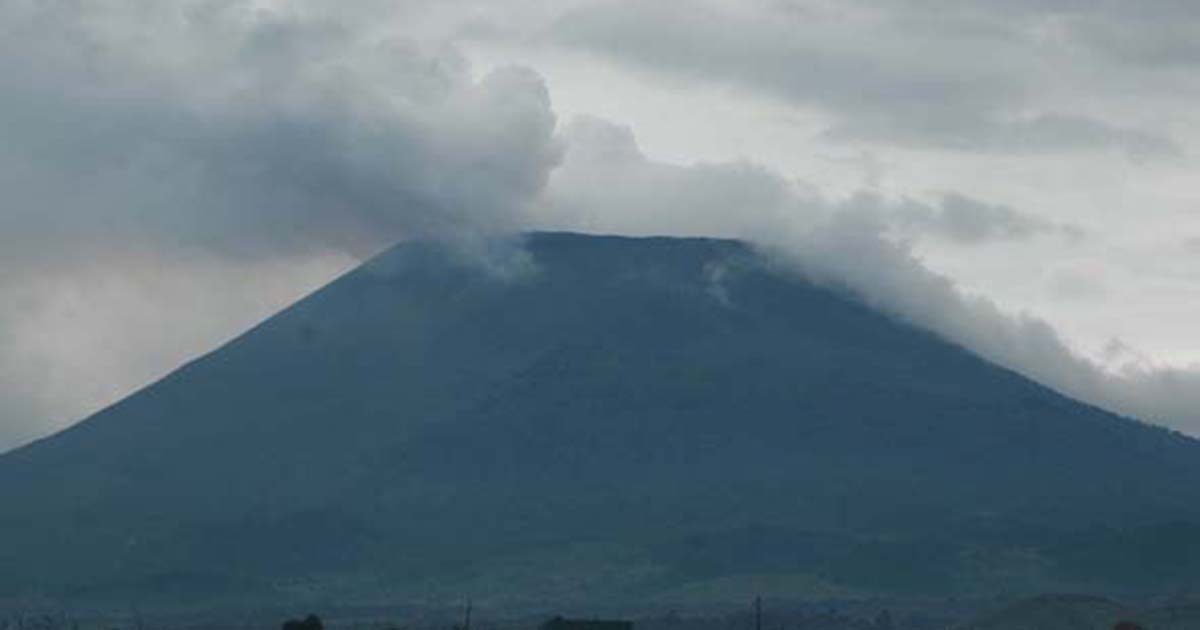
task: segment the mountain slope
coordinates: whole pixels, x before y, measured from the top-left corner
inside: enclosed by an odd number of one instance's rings
[[[841,589],[949,591],[992,582],[1016,588],[996,567],[1056,583],[1055,554],[1076,531],[1194,521],[1200,514],[1200,443],[1082,405],[832,291],[778,270],[739,242],[703,239],[635,239],[535,233],[491,272],[431,243],[402,244],[216,351],[61,434],[0,457],[0,589],[93,594],[149,589],[277,591],[282,578],[304,576],[324,588],[388,590],[442,576],[456,584],[528,565],[540,572],[606,573],[606,597],[638,599],[691,582],[765,573],[802,575]],[[1198,574],[1185,570],[1171,575],[1188,582]],[[1127,587],[1116,574],[1098,581]]]

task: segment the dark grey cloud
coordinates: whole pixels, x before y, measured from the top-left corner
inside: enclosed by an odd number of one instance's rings
[[[1048,221],[1001,204],[988,203],[960,193],[945,193],[936,205],[911,201],[903,204],[892,213],[890,221],[901,234],[918,236],[927,235],[955,243],[969,245],[997,241],[1025,240],[1042,235],[1057,236],[1072,241],[1083,239],[1083,229]]]
[[[945,13],[974,15],[979,19],[1018,20],[1020,24],[1052,24],[1057,36],[1073,44],[1084,47],[1109,59],[1158,71],[1190,70],[1190,66],[1200,61],[1200,50],[1195,33],[1200,24],[1200,6],[1189,0],[1146,0],[1139,2],[1098,2],[1082,0],[970,0],[957,2],[949,0],[901,0],[905,10],[924,14]]]
[[[100,242],[196,248],[246,256],[329,249],[365,254],[399,238],[455,231],[509,229],[519,224],[523,207],[540,189],[559,152],[552,137],[555,122],[541,78],[526,69],[502,69],[476,82],[463,61],[448,51],[429,51],[402,39],[379,39],[328,17],[254,11],[245,2],[171,4],[124,2],[87,7],[70,3],[6,5],[2,18],[8,35],[0,45],[0,119],[7,125],[0,160],[6,199],[0,227],[0,247],[9,257],[33,255],[25,244],[67,241],[95,250]]]
[[[559,45],[589,50],[629,65],[668,76],[751,89],[803,107],[815,108],[831,119],[825,138],[837,141],[869,141],[954,150],[1014,153],[1113,150],[1137,160],[1176,158],[1184,149],[1163,133],[1069,109],[1075,105],[1042,100],[1042,92],[1059,92],[1069,78],[1065,67],[1055,67],[1056,54],[1069,55],[1072,43],[1057,42],[1045,32],[1060,14],[1027,10],[1020,19],[985,2],[956,7],[934,3],[877,3],[862,1],[830,4],[770,2],[731,3],[712,0],[686,0],[682,2],[606,2],[589,4],[569,12],[556,22],[547,36]]]
[[[384,29],[391,6],[332,11],[318,3],[294,3],[278,10],[259,9],[250,0],[64,2],[0,2],[0,324],[0,447],[26,439],[108,402],[266,316],[354,262],[401,238],[452,238],[467,245],[483,235],[518,229],[560,155],[549,98],[540,77],[527,69],[501,68],[477,80],[466,62],[451,49],[411,40]]]
[[[1140,129],[1119,126],[1084,116],[1057,113],[1028,116],[1007,117],[996,111],[972,112],[948,112],[945,118],[932,117],[924,113],[917,117],[905,118],[898,112],[874,112],[866,111],[855,117],[838,121],[823,134],[826,138],[837,141],[887,141],[909,146],[929,146],[953,150],[1010,153],[1032,153],[1074,151],[1116,150],[1135,161],[1167,160],[1183,156],[1183,148],[1167,137]]]

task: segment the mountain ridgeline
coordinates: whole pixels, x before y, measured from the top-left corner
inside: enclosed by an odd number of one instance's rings
[[[907,593],[1027,592],[1062,587],[1118,591],[1190,587],[1200,577],[1200,442],[1076,402],[774,264],[737,241],[535,233],[522,238],[496,270],[431,242],[401,244],[213,352],[58,435],[0,456],[0,594],[45,593],[100,601],[183,597],[238,598],[438,599],[470,592],[499,601],[685,602],[744,596],[740,583],[801,596]]]

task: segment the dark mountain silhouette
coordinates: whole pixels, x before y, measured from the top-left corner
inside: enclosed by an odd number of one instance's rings
[[[1146,586],[1145,575],[1165,575],[1155,588],[1192,584],[1200,574],[1200,556],[1165,552],[1153,557],[1172,568],[1160,574],[1146,564],[1127,576],[1128,561],[1165,530],[1189,545],[1200,510],[1200,442],[1081,404],[772,264],[737,241],[532,234],[517,248],[488,253],[503,265],[483,266],[436,244],[401,244],[222,347],[70,429],[0,458],[0,593],[47,592],[100,600],[246,593],[254,596],[427,597],[462,594],[646,601],[716,595],[749,581],[821,593],[949,592],[998,587],[1009,591],[1068,583],[1122,590]]]
[[[1106,598],[1077,595],[1045,595],[1019,602],[968,625],[964,630],[1112,630],[1117,623],[1133,615],[1129,607]]]
[[[1200,627],[1200,606],[1190,599],[1137,607],[1101,597],[1078,595],[1042,595],[1017,602],[997,611],[983,615],[977,620],[963,626],[961,630],[1190,630]]]

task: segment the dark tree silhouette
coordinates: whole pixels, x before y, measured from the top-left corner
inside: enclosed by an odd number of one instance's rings
[[[1137,623],[1130,621],[1121,621],[1114,626],[1113,630],[1144,630],[1143,626]]]
[[[316,615],[310,614],[302,620],[296,619],[289,619],[282,624],[282,630],[323,630],[324,626],[322,620]]]

